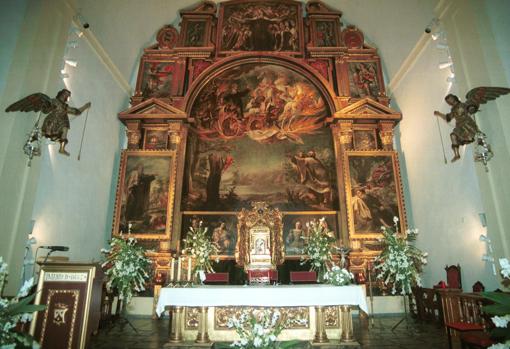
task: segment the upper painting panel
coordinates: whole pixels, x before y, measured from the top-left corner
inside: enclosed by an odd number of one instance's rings
[[[280,52],[294,54],[301,54],[303,46],[302,12],[300,3],[292,1],[242,1],[222,3],[220,9],[220,24],[218,32],[218,53],[223,54],[246,51]]]

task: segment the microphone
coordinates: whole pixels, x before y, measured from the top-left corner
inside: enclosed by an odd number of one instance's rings
[[[52,251],[68,251],[69,249],[69,247],[65,246],[40,246],[40,248],[48,249]]]

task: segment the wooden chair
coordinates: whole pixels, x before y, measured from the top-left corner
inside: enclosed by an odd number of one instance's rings
[[[458,265],[452,265],[448,266],[448,265],[445,267],[447,283],[448,288],[458,289],[462,289],[461,276],[461,269],[460,265],[456,264]]]
[[[460,335],[461,349],[484,349],[489,347],[497,342],[491,338],[489,333],[485,332],[467,332]]]
[[[475,293],[482,292],[486,291],[485,290],[484,284],[479,281],[478,281],[474,283],[472,287],[472,291]]]
[[[452,347],[452,336],[458,336],[459,333],[471,332],[475,331],[480,332],[484,332],[486,328],[486,322],[481,312],[482,302],[483,298],[479,295],[462,293],[456,290],[442,289],[444,290],[436,290],[440,294],[444,323],[448,335],[449,347],[451,349]]]

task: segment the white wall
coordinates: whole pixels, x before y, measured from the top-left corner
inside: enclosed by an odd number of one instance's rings
[[[127,95],[120,89],[85,38],[78,40],[78,48],[68,50],[68,56],[78,61],[78,67],[66,66],[66,72],[71,76],[66,80],[66,86],[72,93],[70,105],[78,107],[89,101],[93,103],[88,115],[80,160],[76,160],[87,112],[78,117],[71,119],[71,128],[68,135],[69,141],[67,149],[72,155],[67,157],[58,153],[58,144],[45,145],[41,163],[41,173],[32,217],[35,221],[34,234],[40,245],[65,245],[70,247],[69,255],[73,261],[88,261],[100,259],[100,251],[111,234],[112,215],[123,129],[117,115],[120,108],[127,106]]]
[[[433,110],[450,111],[443,98],[449,93],[449,84],[445,81],[450,71],[438,69],[438,63],[444,59],[442,51],[436,48],[436,43],[430,39],[421,54],[394,92],[394,98],[404,116],[399,126],[400,140],[401,164],[406,174],[404,182],[408,196],[407,206],[410,218],[410,224],[420,230],[416,246],[429,253],[428,263],[423,276],[425,286],[429,287],[441,280],[445,280],[445,265],[461,264],[464,289],[468,290],[478,279],[490,289],[497,288],[497,281],[481,258],[485,251],[485,244],[479,241],[480,234],[485,232],[478,214],[484,211],[478,185],[471,146],[464,147],[459,161],[450,164],[452,153],[449,135],[453,127],[440,119],[439,125],[448,161],[445,165],[437,119],[433,114]]]

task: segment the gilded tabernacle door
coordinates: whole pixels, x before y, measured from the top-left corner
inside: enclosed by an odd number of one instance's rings
[[[236,263],[241,266],[246,270],[253,269],[275,269],[277,265],[283,264],[285,258],[284,251],[283,237],[282,214],[278,209],[270,209],[266,202],[253,202],[251,210],[243,209],[238,216],[238,234],[235,255]]]

